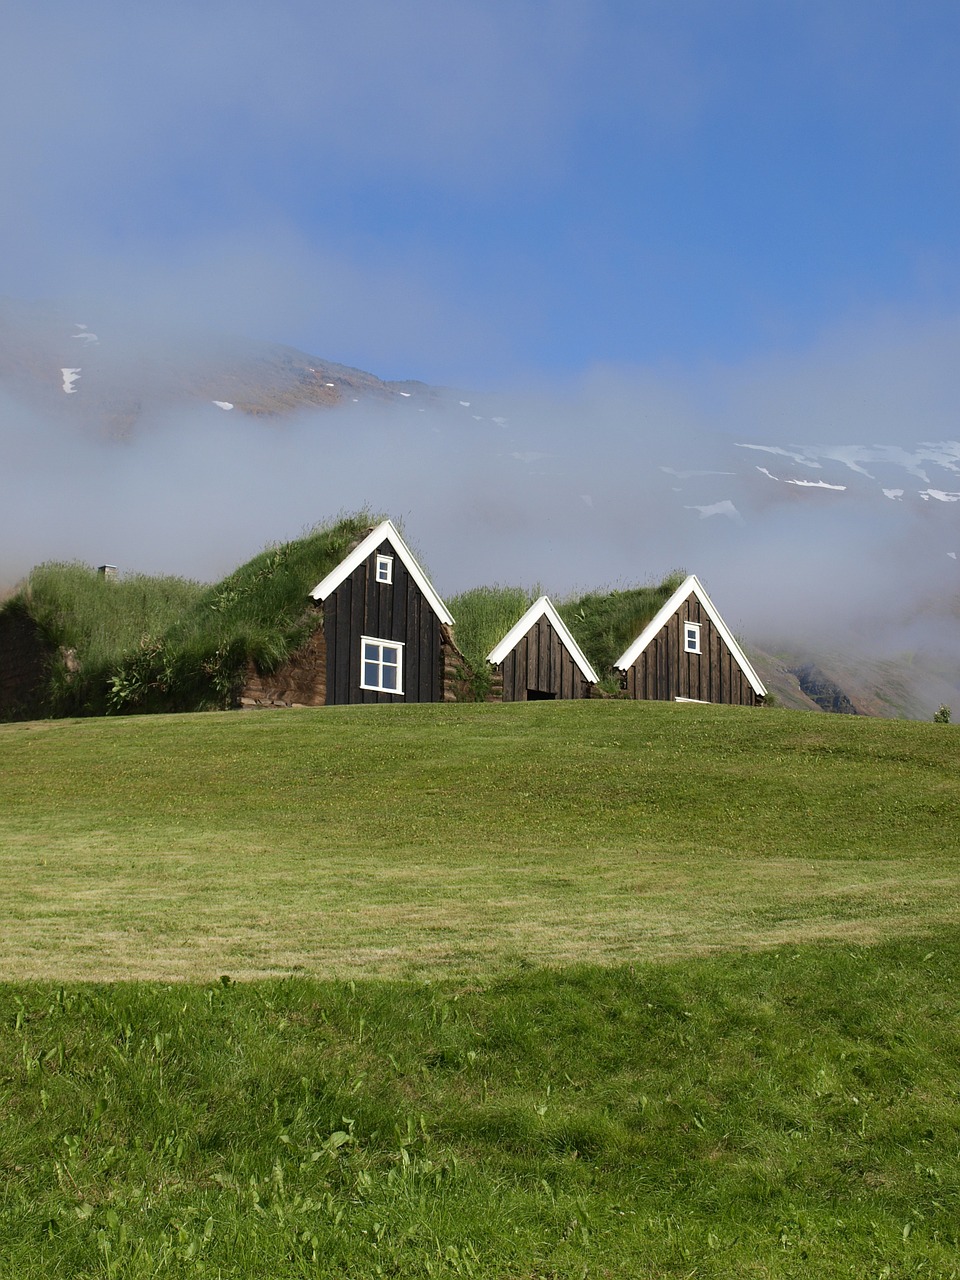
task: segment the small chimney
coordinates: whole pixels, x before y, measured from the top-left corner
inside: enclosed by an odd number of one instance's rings
[[[100,577],[108,580],[117,578],[118,570],[117,566],[109,564],[105,564],[98,567],[97,571]]]

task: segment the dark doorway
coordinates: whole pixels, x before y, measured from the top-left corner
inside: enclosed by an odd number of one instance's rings
[[[555,700],[557,696],[555,692],[532,689],[527,689],[527,701],[542,700]]]

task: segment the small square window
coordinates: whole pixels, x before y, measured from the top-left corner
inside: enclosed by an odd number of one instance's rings
[[[361,663],[361,688],[402,695],[402,644],[362,636]]]
[[[386,555],[378,555],[376,559],[376,582],[383,584],[392,584],[392,575],[393,557]]]
[[[700,624],[690,623],[684,623],[684,652],[697,654],[701,653],[700,632]]]

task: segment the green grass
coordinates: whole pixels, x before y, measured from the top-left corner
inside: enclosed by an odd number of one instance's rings
[[[32,619],[44,640],[56,651],[53,658],[44,709],[56,713],[78,712],[89,704],[104,709],[108,677],[125,655],[137,651],[146,638],[161,635],[198,602],[205,589],[198,583],[174,577],[131,575],[108,580],[91,567],[80,563],[48,563],[35,567],[17,591],[0,608],[4,612],[24,614]]]
[[[582,649],[603,679],[613,677],[613,664],[682,583],[685,575],[679,570],[657,584],[604,592],[598,591],[560,602],[558,610]]]
[[[0,726],[0,1228],[0,1276],[141,1280],[151,1277],[464,1277],[529,1280],[960,1276],[960,1199],[960,736],[952,726],[690,705],[597,702],[376,707],[47,721]]]
[[[455,620],[455,640],[470,667],[470,685],[473,696],[479,701],[483,700],[491,690],[493,670],[487,663],[487,656],[525,612],[539,594],[538,588],[529,591],[525,588],[497,585],[474,588],[451,598],[449,608]]]
[[[955,1277],[960,1269],[960,935],[952,929],[933,944],[797,947],[654,964],[520,973],[474,983],[318,982],[305,979],[245,984],[0,988],[0,1274],[13,1277],[376,1277],[676,1277]]]
[[[351,545],[376,521],[366,511],[319,525],[300,539],[270,547],[212,587],[165,577],[131,576],[107,581],[86,565],[40,565],[1,610],[28,613],[54,650],[70,650],[69,662],[63,652],[55,653],[42,711],[54,715],[100,715],[106,712],[181,711],[233,705],[246,665],[251,659],[263,671],[273,670],[308,637],[317,620],[307,593],[346,555]]]
[[[474,588],[451,598],[447,604],[455,619],[455,632],[457,643],[464,655],[475,668],[482,668],[486,662],[487,656],[539,595],[539,589],[495,585]]]
[[[19,979],[100,978],[208,979],[224,972],[248,978],[290,973],[424,977],[488,972],[520,962],[555,964],[668,957],[716,948],[833,938],[862,942],[954,924],[960,898],[960,737],[953,726],[692,705],[593,701],[532,705],[397,706],[45,722],[0,726],[0,974]]]

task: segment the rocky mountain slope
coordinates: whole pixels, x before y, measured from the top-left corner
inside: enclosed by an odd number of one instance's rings
[[[869,658],[846,651],[800,649],[791,653],[773,653],[751,644],[749,651],[753,664],[776,704],[792,709],[893,718],[931,719],[932,711],[942,704],[952,707],[956,718],[960,720],[960,661],[919,652],[903,653],[891,658]]]
[[[30,304],[0,298],[0,385],[19,401],[45,414],[68,419],[101,434],[121,439],[131,433],[145,414],[194,405],[258,416],[280,415],[304,408],[332,407],[351,400],[432,397],[439,393],[421,382],[385,382],[374,375],[285,346],[190,332],[151,329],[149,323],[133,333],[119,318],[83,316],[61,304]]]

